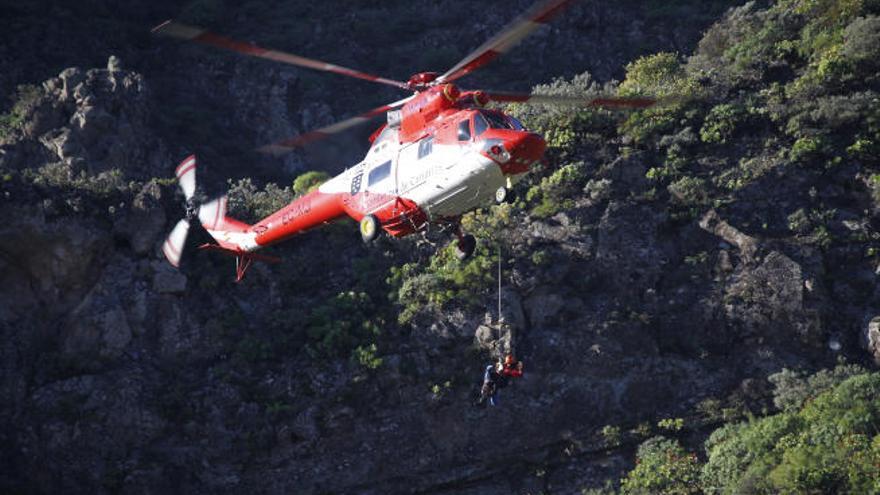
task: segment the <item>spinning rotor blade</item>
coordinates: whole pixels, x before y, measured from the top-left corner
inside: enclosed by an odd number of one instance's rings
[[[288,152],[293,149],[340,132],[366,122],[375,117],[403,105],[415,96],[411,96],[404,99],[376,108],[364,113],[322,128],[312,131],[272,144],[260,147],[257,151],[275,156],[279,156]]]
[[[181,162],[176,169],[175,173],[178,179],[179,184],[187,200],[191,199],[196,189],[196,159],[195,155],[191,155]]]
[[[546,104],[568,106],[615,108],[644,108],[649,107],[657,103],[655,99],[640,97],[625,98],[617,97],[584,97],[557,95],[548,95],[494,91],[486,91],[485,93],[492,101],[501,102],[516,102],[536,104]]]
[[[212,33],[204,29],[179,23],[169,20],[153,29],[152,33],[175,38],[192,41],[236,52],[242,54],[333,73],[389,85],[408,90],[407,84],[344,67],[279,51],[263,48],[251,43],[238,41]]]
[[[226,218],[227,200],[227,196],[224,195],[200,206],[198,213],[199,220],[206,230],[218,230],[223,224]]]
[[[521,40],[530,34],[567,6],[572,0],[546,0],[535,5],[529,10],[509,24],[499,33],[471,53],[451,69],[436,79],[437,84],[452,81],[468,74],[491,61],[501,54],[506,52]]]
[[[162,249],[165,256],[171,265],[178,268],[185,243],[190,225],[186,219],[182,219],[177,223],[172,231],[166,239]]]

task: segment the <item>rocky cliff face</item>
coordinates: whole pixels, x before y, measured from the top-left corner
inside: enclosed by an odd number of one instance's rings
[[[12,128],[6,138],[0,165],[8,169],[19,170],[39,164],[72,177],[112,172],[133,179],[141,180],[161,176],[165,173],[170,157],[151,129],[150,122],[151,115],[148,109],[149,93],[141,75],[121,70],[117,57],[112,57],[108,62],[108,68],[84,71],[76,68],[66,69],[56,77],[45,81],[39,89],[35,88],[18,109],[25,124],[17,128]]]
[[[105,69],[68,69],[43,83],[22,109],[23,123],[0,144],[0,296],[0,355],[3,405],[0,409],[0,487],[10,492],[415,493],[575,493],[617,478],[629,465],[638,425],[691,414],[698,404],[711,398],[738,414],[766,406],[765,376],[783,366],[811,368],[833,362],[839,355],[864,356],[861,344],[879,356],[877,319],[870,309],[880,296],[863,263],[844,252],[828,254],[766,239],[738,228],[743,217],[726,218],[711,208],[693,222],[671,218],[647,193],[646,166],[636,154],[594,168],[587,188],[564,210],[546,219],[515,212],[515,227],[502,232],[507,247],[501,326],[494,309],[494,295],[410,325],[397,325],[383,283],[389,268],[426,254],[417,241],[384,242],[371,250],[361,246],[352,225],[335,225],[280,246],[282,265],[254,267],[242,284],[233,284],[231,260],[189,252],[182,273],[167,267],[159,250],[164,234],[183,212],[175,185],[151,178],[168,175],[180,144],[155,127],[162,106],[149,78],[112,63]],[[318,324],[315,310],[358,287],[367,299],[333,314],[334,319],[379,322],[383,330],[377,370],[342,356],[322,355],[309,331]],[[222,94],[263,95],[260,104],[248,103],[241,115],[261,140],[278,130],[291,131],[290,115],[261,115],[257,108],[277,109],[292,80],[256,81],[238,71]],[[513,349],[526,360],[527,376],[501,393],[501,407],[486,410],[472,405],[483,366],[492,356]],[[600,433],[605,425],[624,425],[620,438]],[[619,19],[620,15],[582,6],[580,12]],[[334,110],[315,107],[309,126]],[[700,435],[703,419],[693,419],[686,434]],[[193,82],[207,92],[208,78]]]

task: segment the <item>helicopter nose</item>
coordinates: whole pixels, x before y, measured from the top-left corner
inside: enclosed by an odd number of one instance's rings
[[[502,168],[504,175],[510,175],[519,174],[527,172],[534,163],[540,161],[546,148],[546,143],[540,135],[528,132],[516,132],[517,135],[505,140],[505,148],[509,150],[510,155],[510,159]]]

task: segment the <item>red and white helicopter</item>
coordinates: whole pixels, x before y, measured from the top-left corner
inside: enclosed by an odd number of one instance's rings
[[[176,174],[187,201],[187,218],[179,221],[165,241],[163,251],[170,264],[178,267],[191,221],[196,217],[218,244],[204,244],[201,248],[220,250],[236,257],[236,281],[240,281],[253,260],[278,261],[255,251],[347,214],[358,222],[363,240],[370,243],[382,229],[396,238],[423,230],[431,223],[455,226],[460,258],[471,256],[476,244],[473,235],[463,235],[457,223],[462,214],[494,201],[503,202],[510,196],[510,188],[541,160],[546,146],[542,136],[528,131],[513,117],[484,106],[491,102],[517,102],[622,108],[640,108],[652,105],[654,100],[646,98],[586,98],[461,89],[452,83],[503,54],[574,0],[546,0],[533,7],[445,73],[425,72],[415,74],[405,83],[335,65],[234,40],[170,20],[153,29],[153,33],[201,43],[244,54],[389,85],[415,93],[410,96],[326,127],[260,149],[278,155],[315,140],[347,129],[385,113],[388,121],[371,136],[371,147],[362,161],[252,226],[226,216],[226,196],[198,205],[196,190],[196,156],[190,156],[177,167]]]

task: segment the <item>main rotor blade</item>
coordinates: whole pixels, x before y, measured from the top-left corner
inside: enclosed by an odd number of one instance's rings
[[[656,104],[657,100],[651,98],[637,97],[628,98],[614,97],[591,97],[587,96],[581,97],[575,96],[534,94],[496,91],[484,91],[492,101],[501,102],[514,102],[534,104],[544,104],[581,107],[626,108],[645,108]]]
[[[170,20],[152,29],[152,33],[165,36],[191,41],[232,51],[245,55],[262,58],[317,70],[334,73],[365,80],[389,85],[404,89],[409,89],[406,83],[381,77],[329,63],[275,50],[263,48],[251,43],[238,41],[212,33],[204,29],[179,23]]]
[[[471,53],[451,69],[436,79],[437,83],[449,82],[466,75],[495,59],[499,55],[506,52],[521,40],[530,34],[536,29],[544,24],[574,0],[546,0],[535,5],[525,13],[506,26],[503,30]]]
[[[367,112],[361,114],[325,127],[296,136],[274,144],[267,145],[260,147],[257,151],[275,156],[280,156],[296,148],[304,145],[327,137],[366,122],[379,115],[403,105],[415,96],[414,95],[395,102],[375,108]]]

